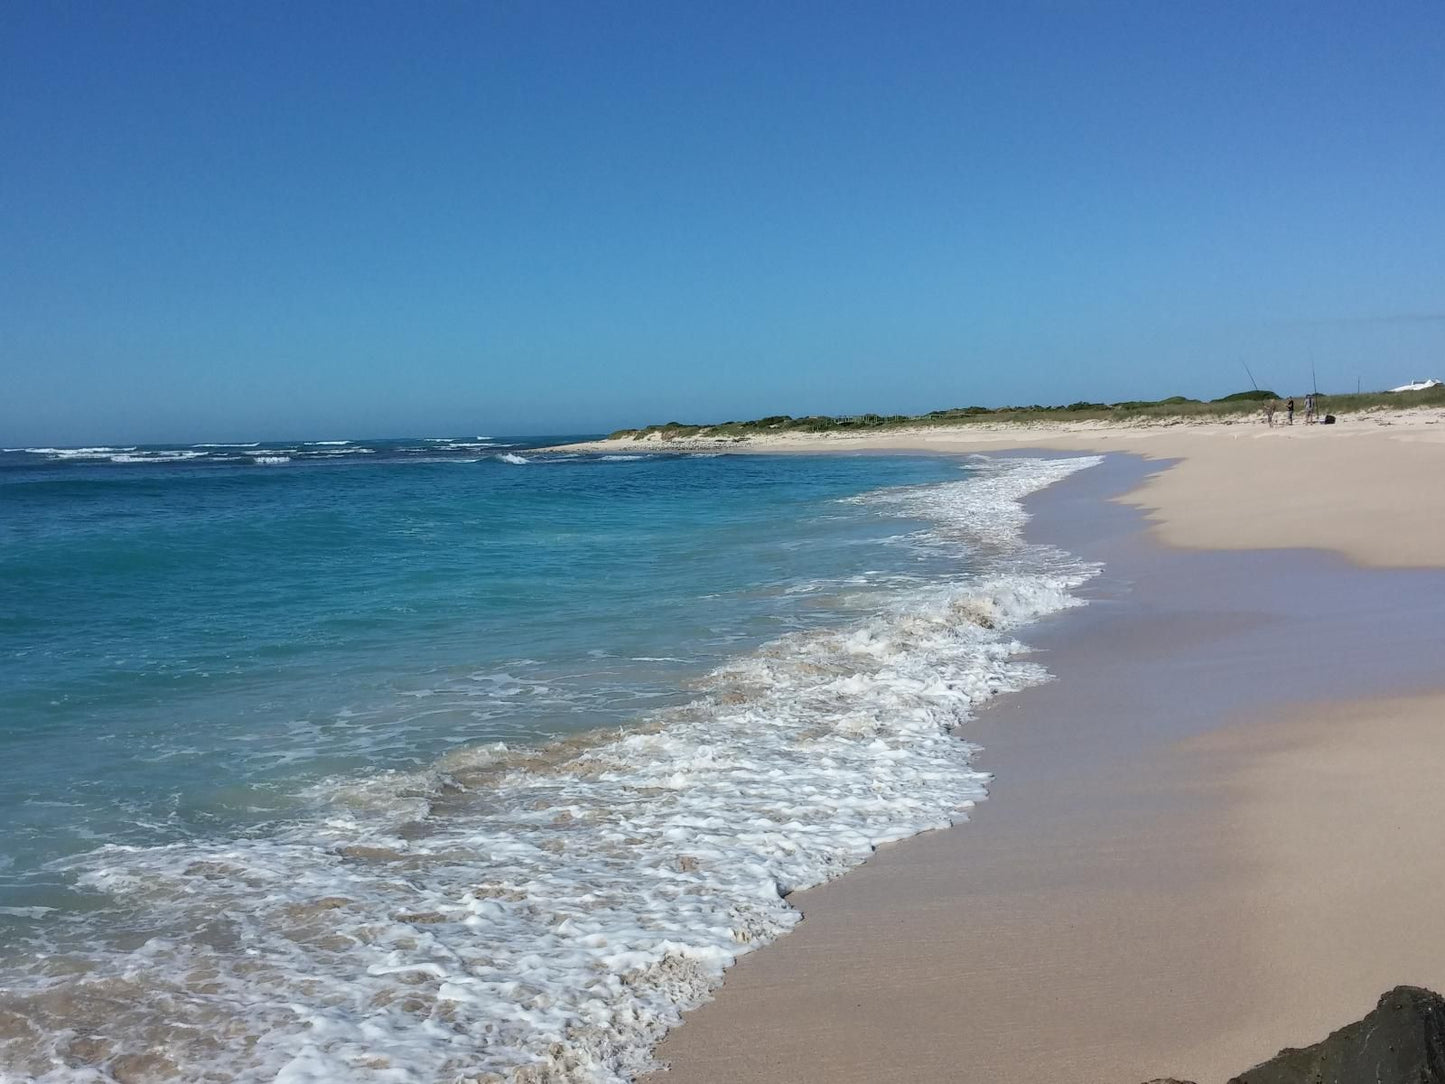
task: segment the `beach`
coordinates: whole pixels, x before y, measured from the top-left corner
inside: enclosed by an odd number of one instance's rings
[[[1336,427],[1225,425],[1105,429],[923,431],[863,438],[762,438],[746,450],[1002,452],[1021,449],[1128,453],[1031,499],[1030,537],[1105,563],[1106,573],[1082,592],[1092,605],[1044,620],[1028,638],[1056,680],[992,703],[963,735],[985,747],[976,764],[995,778],[969,823],[881,848],[859,871],[791,898],[805,921],[780,943],[741,959],[717,996],[668,1036],[657,1056],[671,1067],[652,1082],[933,1080],[1138,1082],[1162,1076],[1218,1083],[1288,1046],[1305,1046],[1368,1011],[1383,991],[1401,982],[1445,989],[1445,942],[1431,922],[1445,902],[1445,853],[1439,838],[1445,697],[1438,667],[1445,593],[1445,428],[1439,412],[1343,419]]]
[[[596,452],[718,451],[739,453],[896,452],[968,453],[1030,448],[1078,452],[1123,452],[1175,463],[1175,469],[1156,474],[1123,499],[1157,513],[1153,525],[1158,537],[1174,546],[1235,549],[1300,547],[1334,549],[1363,564],[1385,567],[1435,566],[1445,562],[1445,542],[1439,513],[1428,497],[1441,491],[1440,446],[1445,444],[1445,410],[1429,408],[1343,415],[1335,425],[1267,424],[1255,416],[1232,422],[1171,421],[1116,424],[1092,421],[1043,425],[995,423],[891,429],[856,435],[841,432],[757,434],[724,440],[644,438],[599,441],[566,446],[572,450]]]
[[[285,4],[10,5],[0,43],[10,155],[0,179],[0,353],[9,374],[0,401],[0,1084],[1416,1084],[1445,1082],[1445,696],[1445,217],[1440,4],[1275,3],[428,5]],[[1259,1076],[1348,1030],[1358,1070]]]
[[[6,643],[6,846],[0,856],[0,1081],[92,1079],[641,1079],[670,1062],[670,1080],[1145,1080],[1168,1073],[1207,1084],[1359,1016],[1392,984],[1445,985],[1429,921],[1438,908],[1437,807],[1441,569],[1436,417],[1271,431],[1243,426],[894,433],[873,441],[759,440],[760,456],[683,443],[556,450],[531,437],[18,449],[0,454],[0,476],[17,511],[4,553],[19,624]]]

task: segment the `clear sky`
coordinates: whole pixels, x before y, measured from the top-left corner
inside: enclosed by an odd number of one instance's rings
[[[1323,391],[1445,375],[1445,3],[1421,2],[854,3],[634,2],[11,2],[0,6],[0,445],[66,442],[593,431],[660,420],[707,421],[774,413],[912,412],[951,406],[1225,394],[1257,380],[1284,393],[1307,391],[1312,358]]]

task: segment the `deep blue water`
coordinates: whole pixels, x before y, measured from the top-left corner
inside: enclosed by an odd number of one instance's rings
[[[288,445],[19,451],[0,453],[0,821],[0,906],[84,906],[55,860],[109,843],[143,844],[261,832],[298,811],[315,780],[423,765],[455,747],[482,742],[532,743],[601,726],[629,726],[651,709],[686,699],[690,682],[725,659],[787,631],[826,622],[867,604],[868,594],[930,575],[928,550],[897,543],[909,522],[842,498],[869,490],[961,478],[957,461],[918,457],[569,457],[534,454],[527,438],[463,438]]]

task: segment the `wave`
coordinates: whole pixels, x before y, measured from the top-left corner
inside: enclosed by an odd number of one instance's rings
[[[124,454],[112,455],[108,457],[110,462],[126,464],[147,463],[172,463],[196,459],[208,456],[207,452],[190,450],[178,451],[143,451],[132,454]]]
[[[290,455],[253,455],[251,458],[252,462],[258,465],[278,465],[288,463],[292,461]]]
[[[635,461],[653,458],[652,456],[639,454],[630,455],[620,454],[612,454],[600,456],[598,461],[603,462],[612,462]]]
[[[62,448],[44,447],[17,449],[7,449],[7,451],[18,451],[38,455],[45,455],[53,459],[98,458],[107,458],[116,453],[136,452],[136,446],[96,446],[92,447]]]
[[[523,465],[532,462],[529,458],[513,453],[502,453],[493,457],[502,462],[517,465]]]
[[[715,987],[735,957],[779,937],[800,920],[784,897],[853,869],[880,844],[959,821],[988,792],[957,729],[992,696],[1048,680],[1013,632],[1035,618],[1080,603],[1071,592],[1098,571],[1063,552],[1023,542],[1021,497],[1095,462],[1097,458],[989,462],[965,480],[856,497],[887,515],[931,520],[922,543],[969,551],[976,574],[895,592],[877,612],[838,628],[791,633],[712,671],[691,703],[650,715],[629,731],[606,730],[532,751],[496,745],[458,749],[424,770],[327,781],[310,792],[316,814],[250,837],[152,847],[106,846],[69,864],[82,888],[109,898],[122,935],[82,947],[40,946],[0,962],[7,989],[0,1008],[28,1025],[0,1033],[0,1061],[21,1074],[76,1079],[127,1054],[150,1054],[154,1075],[192,1079],[437,1080],[498,1074],[512,1079],[613,1083],[650,1068],[652,1046]]]

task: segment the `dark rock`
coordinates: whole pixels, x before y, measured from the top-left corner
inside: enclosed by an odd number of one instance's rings
[[[1361,1020],[1337,1030],[1321,1042],[1305,1049],[1285,1049],[1273,1058],[1232,1079],[1228,1084],[1445,1084],[1445,997],[1421,988],[1400,986],[1383,995],[1375,1009]]]

